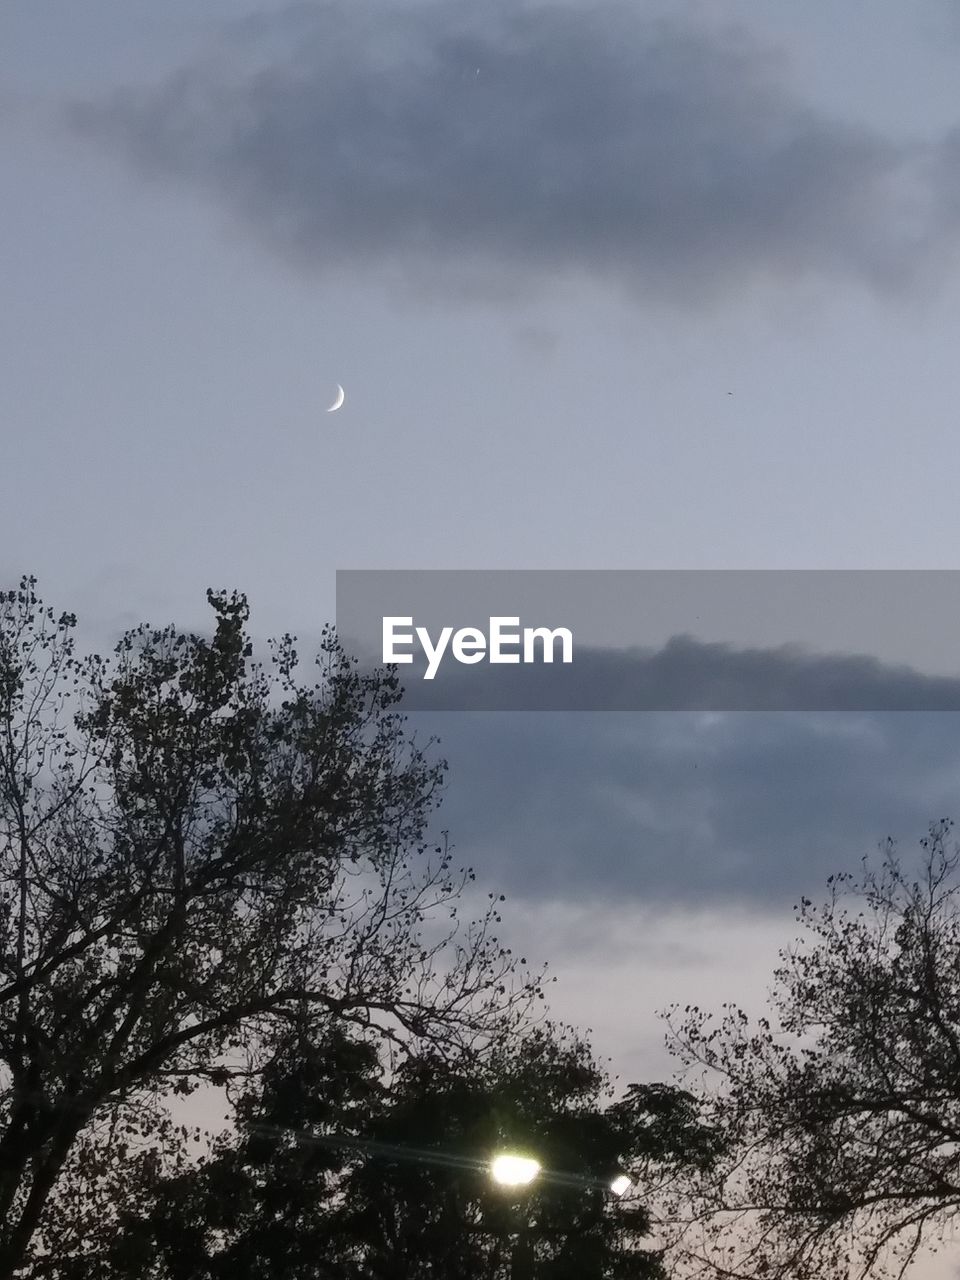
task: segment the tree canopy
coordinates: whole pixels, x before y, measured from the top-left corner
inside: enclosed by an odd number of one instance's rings
[[[618,1101],[611,1101],[609,1082],[582,1039],[543,1024],[493,1054],[453,1061],[428,1048],[385,1075],[372,1046],[337,1030],[316,1043],[304,1029],[285,1037],[258,1083],[237,1102],[237,1129],[221,1136],[207,1158],[152,1183],[152,1165],[97,1260],[97,1274],[108,1280],[229,1280],[360,1280],[603,1280],[607,1277],[659,1280],[665,1273],[642,1198],[654,1173],[710,1155],[710,1137],[699,1125],[690,1098],[671,1089],[635,1086]],[[491,1182],[488,1160],[498,1150],[535,1152],[544,1169],[531,1188],[510,1191]],[[627,1170],[637,1184],[619,1201],[609,1190],[614,1176]]]

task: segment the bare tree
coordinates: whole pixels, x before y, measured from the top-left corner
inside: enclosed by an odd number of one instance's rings
[[[724,1277],[902,1275],[921,1250],[939,1245],[960,1211],[960,890],[957,848],[948,849],[950,820],[931,825],[919,875],[906,872],[889,840],[878,872],[866,865],[860,881],[842,874],[831,878],[829,900],[818,909],[806,898],[797,909],[807,937],[782,955],[772,999],[773,1017],[754,1023],[739,1009],[728,1005],[719,1021],[695,1007],[670,1012],[676,1048],[688,1068],[699,1065],[720,1085],[703,1099],[726,1138],[727,1153],[698,1193],[699,1214],[688,1220],[678,1248],[698,1275]]]
[[[404,729],[394,674],[360,674],[329,629],[324,632],[314,685],[299,684],[293,637],[275,642],[267,666],[253,661],[243,596],[207,593],[217,621],[213,638],[141,627],[125,635],[109,660],[74,653],[75,618],[43,607],[29,578],[0,597],[0,1277],[8,1277],[51,1245],[43,1217],[67,1160],[95,1147],[98,1128],[137,1114],[152,1098],[257,1071],[260,1034],[272,1020],[322,1016],[371,1031],[399,1048],[413,1040],[453,1051],[510,1034],[539,985],[516,976],[512,960],[491,935],[497,903],[479,920],[460,927],[457,902],[474,873],[454,867],[448,846],[430,848],[424,838],[446,766],[430,762]]]

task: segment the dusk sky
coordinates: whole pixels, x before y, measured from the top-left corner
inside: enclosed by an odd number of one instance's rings
[[[138,621],[206,627],[208,585],[246,591],[257,636],[296,631],[304,651],[333,613],[336,569],[957,569],[960,365],[960,12],[954,0],[767,3],[339,0],[282,4],[48,0],[7,6],[1,34],[0,402],[7,439],[0,475],[0,586],[34,572],[45,600],[78,613],[84,634],[102,645]],[[957,714],[449,713],[415,717],[420,732],[438,732],[452,771],[441,821],[485,888],[506,892],[504,935],[551,964],[553,1013],[585,1027],[625,1081],[671,1072],[656,1011],[673,1001],[760,1006],[777,950],[793,937],[793,903],[894,836],[910,855],[932,819],[959,815],[960,719]],[[920,1278],[957,1274],[943,1262],[917,1267]],[[328,416],[338,382],[347,401]]]

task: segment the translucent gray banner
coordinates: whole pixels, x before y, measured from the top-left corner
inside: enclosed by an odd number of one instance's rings
[[[960,571],[584,570],[538,571],[350,570],[337,572],[337,628],[344,645],[366,666],[396,665],[405,689],[404,706],[410,710],[901,711],[960,710]]]

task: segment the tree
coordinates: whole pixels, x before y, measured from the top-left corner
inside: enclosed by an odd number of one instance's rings
[[[300,684],[293,636],[275,642],[267,666],[253,661],[245,597],[208,592],[216,623],[212,638],[143,626],[125,634],[110,659],[75,656],[75,616],[43,607],[30,577],[0,596],[0,1279],[28,1265],[42,1275],[55,1248],[78,1259],[94,1245],[104,1201],[92,1191],[66,1215],[61,1179],[78,1165],[100,1186],[127,1181],[114,1161],[122,1147],[133,1161],[144,1127],[170,1137],[161,1098],[260,1071],[274,1024],[353,1025],[385,1045],[431,1044],[439,1057],[511,1035],[538,983],[522,979],[491,933],[497,908],[461,928],[457,902],[474,873],[455,867],[447,845],[431,848],[424,837],[444,773],[405,732],[395,674],[360,674],[329,629],[323,633],[315,684]]]
[[[647,1239],[651,1221],[636,1194],[617,1202],[608,1189],[613,1176],[627,1167],[642,1184],[654,1170],[698,1159],[711,1149],[686,1096],[668,1088],[633,1086],[618,1103],[604,1102],[610,1085],[583,1040],[545,1024],[491,1054],[449,1061],[430,1049],[407,1059],[394,1074],[384,1074],[370,1045],[337,1030],[318,1044],[305,1032],[285,1036],[262,1078],[238,1105],[239,1130],[221,1138],[208,1159],[159,1182],[148,1197],[151,1208],[126,1214],[114,1243],[98,1261],[97,1274],[112,1280],[381,1280],[594,1280],[614,1276],[653,1280],[664,1275],[658,1252]],[[487,1168],[490,1155],[504,1146],[535,1151],[545,1170],[533,1188],[518,1194],[493,1185]]]
[[[922,840],[922,871],[915,877],[905,871],[890,840],[879,872],[866,867],[860,881],[843,874],[831,878],[829,900],[819,909],[803,898],[797,917],[807,930],[807,939],[783,953],[773,997],[774,1017],[754,1023],[738,1008],[729,1006],[719,1021],[694,1007],[673,1014],[677,1049],[689,1068],[699,1063],[721,1081],[720,1091],[704,1097],[709,1113],[726,1135],[727,1151],[700,1192],[700,1214],[684,1233],[679,1246],[699,1275],[827,1277],[903,1274],[922,1247],[935,1247],[960,1211],[960,891],[957,848],[948,849],[951,821],[943,819]]]

